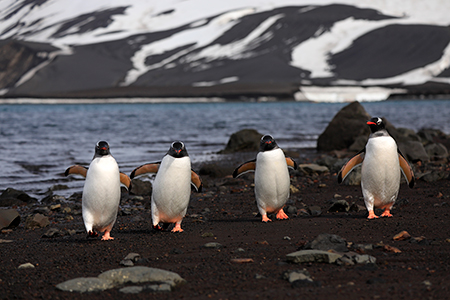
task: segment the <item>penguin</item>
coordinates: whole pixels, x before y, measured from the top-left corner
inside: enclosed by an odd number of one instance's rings
[[[393,217],[390,211],[397,198],[400,186],[401,172],[403,174],[410,188],[413,188],[415,181],[413,172],[408,162],[398,148],[395,140],[393,139],[385,128],[385,124],[380,117],[375,117],[366,122],[372,130],[365,148],[358,153],[347,162],[341,169],[338,174],[338,183],[342,183],[351,171],[357,166],[361,164],[361,186],[365,204],[369,214],[367,219],[374,219],[379,218],[374,212],[374,208],[380,208],[384,210],[380,217]]]
[[[85,227],[88,234],[88,238],[98,236],[97,231],[104,232],[101,240],[114,240],[110,233],[116,220],[121,193],[120,186],[122,182],[129,190],[131,183],[130,178],[125,174],[119,172],[118,164],[111,154],[109,144],[104,141],[99,141],[96,145],[93,159],[88,168],[78,165],[74,165],[66,169],[65,176],[72,174],[79,174],[86,178],[83,190],[82,199],[82,215]]]
[[[276,219],[289,219],[283,209],[290,195],[290,177],[288,168],[297,169],[297,164],[292,158],[286,157],[282,150],[277,144],[274,138],[270,135],[264,135],[260,141],[260,149],[255,159],[244,163],[237,167],[232,174],[234,178],[248,172],[255,172],[255,179],[254,177],[255,186],[254,191],[258,209],[262,217],[262,222],[268,222],[273,221],[267,215],[267,213],[276,213]]]
[[[183,142],[179,141],[174,141],[166,154],[160,162],[148,163],[134,169],[130,175],[131,179],[146,173],[156,173],[152,191],[151,200],[152,224],[154,229],[159,230],[165,229],[172,223],[176,223],[171,232],[182,232],[181,223],[186,214],[190,198],[191,188],[191,183],[199,193],[202,189],[201,178],[191,168],[191,163],[190,158]],[[163,228],[158,224],[163,222]]]

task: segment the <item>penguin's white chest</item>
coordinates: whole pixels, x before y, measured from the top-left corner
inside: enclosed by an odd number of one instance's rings
[[[269,151],[259,152],[256,159],[255,180],[255,195],[258,205],[264,208],[267,212],[276,211],[280,208],[282,208],[289,198],[290,184],[290,178],[285,156],[281,149],[276,149]]]
[[[101,228],[106,226],[115,221],[120,200],[120,178],[118,165],[113,157],[109,155],[98,158],[95,158],[91,163],[87,172],[85,183],[83,190],[82,203],[82,207],[83,217],[85,221],[91,223],[93,227]]]
[[[361,171],[361,183],[365,201],[373,201],[373,205],[376,207],[395,201],[397,196],[400,184],[400,179],[401,175],[397,150],[397,146],[393,138],[389,136],[385,136],[379,137],[370,138],[366,146],[366,151]]]
[[[186,156],[181,158],[175,158],[167,154],[163,159],[160,166],[153,184],[152,201],[152,207],[156,206],[161,220],[167,222],[175,222],[184,217],[190,199],[191,187],[191,167],[190,158]]]

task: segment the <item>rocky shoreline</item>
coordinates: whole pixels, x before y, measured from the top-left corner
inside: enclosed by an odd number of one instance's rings
[[[264,224],[260,221],[254,199],[252,173],[235,179],[230,176],[233,169],[244,160],[255,156],[254,141],[241,141],[238,132],[225,149],[228,159],[194,166],[203,179],[204,192],[192,194],[187,216],[183,222],[184,233],[158,232],[151,229],[150,210],[151,185],[146,181],[134,180],[131,192],[123,191],[117,222],[112,231],[113,241],[87,240],[81,216],[81,192],[66,198],[58,196],[58,189],[37,202],[25,193],[9,188],[0,195],[0,205],[11,213],[11,223],[0,231],[0,247],[2,262],[0,277],[0,299],[31,298],[62,299],[79,299],[81,292],[89,292],[89,297],[95,299],[135,299],[152,297],[155,292],[160,299],[237,299],[250,298],[365,299],[423,298],[446,299],[450,289],[450,230],[448,226],[450,188],[448,156],[429,145],[438,144],[447,149],[450,145],[448,137],[438,131],[427,130],[422,133],[408,133],[402,143],[419,142],[425,151],[419,158],[408,157],[414,169],[417,181],[413,190],[402,184],[392,217],[368,221],[357,173],[342,185],[336,182],[336,172],[354,151],[348,147],[305,154],[285,151],[299,163],[299,169],[291,172],[291,197],[285,210],[291,219]],[[334,117],[345,123],[346,107]],[[364,133],[355,133],[352,145],[356,142]],[[74,283],[78,290],[67,284]],[[243,136],[252,137],[247,131]]]

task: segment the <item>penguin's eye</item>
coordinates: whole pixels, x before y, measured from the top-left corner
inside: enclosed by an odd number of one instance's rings
[[[382,119],[380,118],[378,118],[377,121],[377,125],[380,125],[382,123]]]

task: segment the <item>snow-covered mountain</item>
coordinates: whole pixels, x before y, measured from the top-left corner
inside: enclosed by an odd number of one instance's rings
[[[95,0],[1,0],[0,5],[0,88],[4,97],[25,96],[52,97],[193,96],[294,96],[317,100],[351,100],[362,96],[361,100],[378,100],[393,93],[450,93],[450,1],[442,0],[308,0],[232,0],[222,1],[200,0]]]

